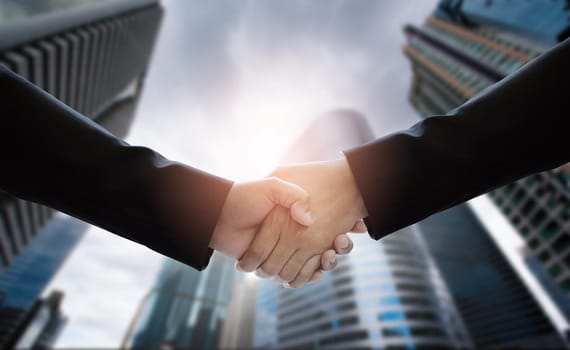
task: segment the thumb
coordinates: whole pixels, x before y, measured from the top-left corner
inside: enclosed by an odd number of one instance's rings
[[[269,177],[267,180],[271,200],[274,204],[289,208],[291,217],[297,222],[302,225],[307,226],[313,223],[314,221],[310,211],[310,198],[308,193],[301,187],[295,184],[283,180],[276,177]]]
[[[362,219],[359,219],[354,225],[350,231],[350,232],[355,233],[365,233],[369,230],[368,229],[366,225]]]

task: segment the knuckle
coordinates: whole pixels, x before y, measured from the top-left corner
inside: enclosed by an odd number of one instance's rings
[[[270,265],[266,264],[265,264],[260,267],[261,272],[267,276],[271,277],[276,275],[276,272],[274,267]]]
[[[291,269],[286,269],[280,272],[279,277],[283,280],[287,282],[291,282],[295,277],[295,275]]]

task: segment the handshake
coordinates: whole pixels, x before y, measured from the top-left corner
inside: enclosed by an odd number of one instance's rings
[[[364,203],[346,158],[330,161],[306,163],[278,168],[269,178],[251,182],[237,183],[232,186],[226,199],[210,241],[209,247],[238,260],[236,269],[248,272],[255,271],[261,277],[274,277],[289,287],[298,287],[308,282],[315,281],[322,277],[322,270],[331,270],[336,264],[336,253],[347,254],[352,248],[352,242],[344,233],[351,232],[367,232],[362,218],[368,215]]]

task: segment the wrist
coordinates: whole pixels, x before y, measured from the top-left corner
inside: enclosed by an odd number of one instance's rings
[[[341,187],[345,192],[350,206],[354,211],[355,216],[359,219],[366,217],[368,214],[365,204],[349,164],[346,158],[343,157],[333,162],[334,172],[340,181],[339,183]]]

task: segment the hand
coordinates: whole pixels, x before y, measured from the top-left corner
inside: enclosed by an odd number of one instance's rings
[[[322,253],[332,247],[335,237],[349,231],[355,227],[355,223],[368,214],[347,162],[345,158],[333,161],[310,163],[279,168],[274,175],[299,185],[309,192],[311,199],[311,209],[315,222],[307,228],[291,224],[286,218],[283,212],[276,217],[267,217],[273,221],[263,225],[239,263],[239,267],[245,271],[253,271],[260,267],[265,275],[274,276],[278,274],[281,279],[295,286],[310,279],[309,273],[310,267],[317,266]],[[303,269],[303,275],[296,278]],[[305,263],[310,264],[304,269]],[[285,229],[277,230],[280,226]]]
[[[286,208],[287,215],[301,225],[310,225],[313,221],[309,208],[309,194],[299,186],[274,177],[257,181],[238,183],[234,184],[229,192],[212,235],[209,245],[212,249],[219,251],[235,259],[239,259],[247,249],[256,233],[259,226],[274,207],[279,206]]]
[[[322,254],[311,257],[301,268],[296,277],[293,281],[285,281],[278,277],[277,280],[283,283],[287,287],[297,288],[306,283],[316,281],[322,278],[323,274],[322,271],[331,270],[337,266],[336,254],[344,255],[350,253],[353,247],[353,241],[345,234],[340,234],[334,240],[333,245],[334,249],[329,249]],[[293,232],[304,228],[292,220],[285,209],[277,206],[267,217],[260,228],[259,232],[253,241],[274,242],[266,244],[271,248],[269,250],[259,251],[259,259],[264,260],[270,255],[274,245],[279,241],[279,235],[285,235],[289,232]],[[366,227],[361,220],[353,226],[352,232],[366,232]],[[247,253],[250,256],[258,254],[254,249],[255,246],[265,249],[263,244],[252,244]],[[261,268],[256,270],[258,277],[266,278],[273,277],[267,274]],[[241,260],[236,267],[241,270],[240,264],[244,264],[244,260]]]

